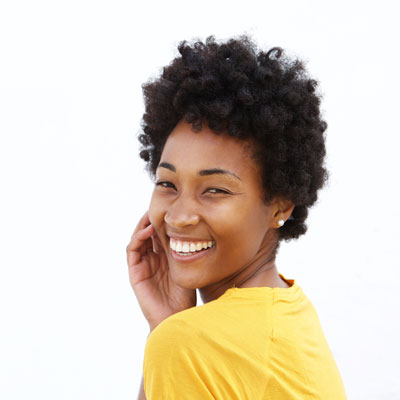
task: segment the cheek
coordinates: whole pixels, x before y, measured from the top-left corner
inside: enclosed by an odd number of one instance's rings
[[[222,239],[223,251],[234,258],[246,255],[251,255],[259,249],[266,233],[269,228],[269,222],[270,216],[269,210],[262,206],[253,203],[249,204],[242,204],[241,207],[236,207],[225,213],[220,212],[219,215],[215,215],[214,224],[216,237]],[[226,245],[230,248],[225,248]]]
[[[269,209],[258,203],[249,201],[232,203],[224,207],[217,208],[208,213],[210,218],[214,222],[215,232],[224,235],[231,233],[235,235],[258,236],[262,234],[268,228],[270,217],[270,213]]]

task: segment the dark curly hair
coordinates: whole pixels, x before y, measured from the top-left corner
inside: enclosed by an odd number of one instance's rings
[[[324,133],[328,125],[321,119],[320,107],[321,96],[316,91],[317,81],[308,77],[303,62],[297,59],[291,60],[284,56],[282,49],[275,47],[266,52],[258,50],[247,34],[230,39],[224,43],[218,43],[212,34],[204,43],[198,40],[191,44],[186,41],[179,42],[178,48],[180,55],[164,68],[160,77],[142,84],[145,103],[145,111],[141,124],[143,131],[139,136],[141,146],[140,157],[147,162],[147,169],[153,178],[161,156],[162,150],[170,133],[181,119],[191,124],[195,132],[201,130],[203,120],[214,133],[227,132],[230,136],[245,140],[249,139],[256,143],[253,150],[254,158],[260,167],[266,204],[275,197],[290,200],[295,206],[291,216],[279,230],[279,240],[297,238],[308,230],[305,223],[308,213],[308,208],[317,201],[317,192],[327,181],[328,173],[323,164],[326,151]]]

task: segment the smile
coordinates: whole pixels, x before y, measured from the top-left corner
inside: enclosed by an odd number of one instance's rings
[[[176,239],[170,238],[170,248],[175,252],[180,255],[192,255],[195,253],[212,247],[215,246],[215,241],[207,241],[187,242],[180,241]]]

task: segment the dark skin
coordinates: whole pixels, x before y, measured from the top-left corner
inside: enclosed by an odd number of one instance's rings
[[[131,284],[151,331],[166,318],[180,311],[196,306],[196,289],[198,289],[204,303],[215,300],[231,287],[290,287],[280,277],[276,268],[274,252],[278,238],[279,220],[287,221],[295,205],[283,199],[276,199],[267,205],[263,201],[260,171],[250,153],[252,143],[237,140],[225,134],[215,135],[205,124],[200,132],[194,134],[190,124],[181,121],[171,133],[165,145],[156,175],[156,182],[149,209],[140,220],[127,247],[127,259]],[[171,237],[188,243],[211,242],[215,244],[193,261],[177,257],[170,247]],[[146,400],[142,379],[138,400]]]
[[[280,277],[275,264],[274,251],[278,238],[278,220],[288,218],[295,207],[288,200],[276,199],[267,205],[263,200],[260,172],[249,150],[250,143],[233,138],[226,134],[216,135],[204,123],[201,132],[194,133],[190,124],[181,121],[171,133],[165,145],[156,175],[156,182],[149,209],[140,221],[127,248],[130,282],[151,330],[170,315],[196,305],[195,289],[199,290],[204,303],[215,300],[231,287],[289,287]],[[215,245],[198,258],[192,261],[177,259],[170,247],[170,237],[186,242],[193,243],[212,241]]]

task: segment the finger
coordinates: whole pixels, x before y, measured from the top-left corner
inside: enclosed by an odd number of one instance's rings
[[[155,250],[154,247],[153,243],[152,236],[149,238],[151,239],[146,242],[146,248],[148,252],[152,252],[157,253],[153,250]]]
[[[145,228],[144,228],[133,234],[130,242],[127,247],[127,251],[138,251],[143,244],[154,234],[155,230],[153,226],[154,225],[149,225]]]
[[[132,267],[139,263],[140,263],[141,260],[143,256],[145,256],[149,254],[149,250],[148,249],[149,245],[152,246],[150,237],[144,240],[136,239],[135,237],[134,241],[135,243],[131,245],[132,241],[129,246],[128,244],[127,251],[127,261],[128,267]]]
[[[153,251],[157,254],[158,254],[164,251],[160,240],[156,232],[151,238],[152,238]]]
[[[146,211],[139,221],[132,235],[132,236],[139,231],[147,227],[150,223],[149,214],[148,216],[148,211]]]
[[[151,224],[148,227],[136,233],[131,240],[126,249],[127,253],[127,260],[128,266],[132,266],[140,262],[142,256],[148,253],[146,249],[150,243],[151,247],[151,241],[150,237],[154,232],[154,228]]]
[[[156,244],[154,236],[151,237],[152,241],[152,251],[156,254],[158,254],[159,250],[157,247],[157,244]]]
[[[139,264],[142,257],[141,253],[139,252],[128,252],[127,255],[127,260],[128,268],[131,268],[136,265]]]
[[[151,235],[147,241],[146,239],[146,241],[143,248],[143,252],[148,255],[154,253],[153,249],[153,245]]]

